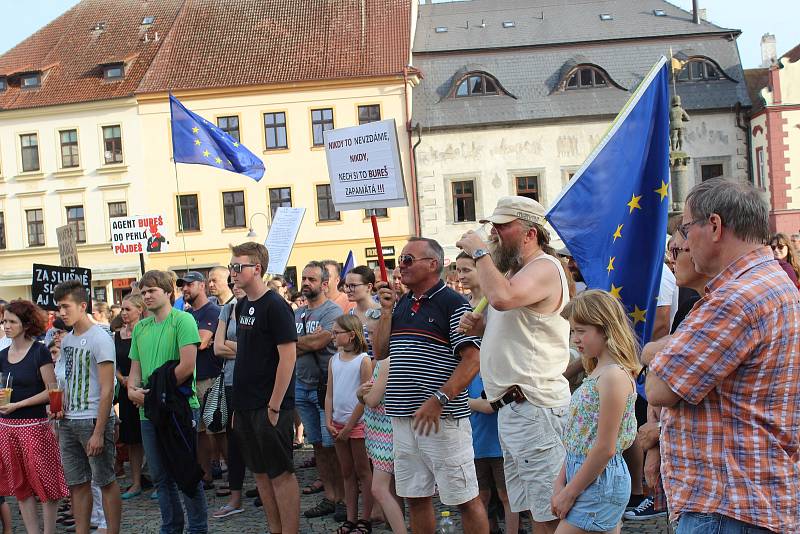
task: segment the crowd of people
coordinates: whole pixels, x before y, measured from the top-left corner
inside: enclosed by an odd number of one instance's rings
[[[252,241],[231,247],[230,264],[202,272],[147,271],[117,309],[91,300],[77,280],[56,286],[57,317],[49,328],[47,314],[28,300],[3,303],[0,362],[0,495],[15,496],[27,532],[54,533],[57,521],[82,534],[95,527],[118,534],[124,500],[149,497],[158,500],[163,533],[209,533],[208,490],[229,501],[209,515],[214,522],[242,512],[246,496],[263,507],[268,532],[297,533],[300,517],[335,516],[339,534],[370,532],[378,521],[395,533],[434,533],[438,525],[432,498],[459,510],[464,533],[523,532],[526,516],[536,533],[620,532],[621,522],[669,515],[678,534],[800,532],[800,301],[797,252],[792,238],[769,234],[768,208],[753,187],[712,179],[691,190],[683,216],[671,224],[651,341],[641,347],[618,295],[587,287],[568,249],[553,250],[540,203],[524,197],[503,197],[485,222],[491,233],[466,232],[456,244],[461,251],[448,273],[441,244],[422,236],[408,239],[389,282],[365,265],[344,272],[336,261],[311,261],[304,267],[296,292],[283,277],[267,278],[268,249]],[[306,443],[314,449],[306,467],[316,467],[318,478],[301,490],[292,453]],[[116,481],[124,460],[129,464],[130,486],[121,489]],[[300,494],[321,494],[315,505],[300,511]],[[0,520],[10,533],[11,511],[1,503]],[[243,490],[246,469],[252,473],[257,491]],[[226,482],[214,481],[227,468]]]

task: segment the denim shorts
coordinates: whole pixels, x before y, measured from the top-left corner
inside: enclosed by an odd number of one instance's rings
[[[116,450],[114,439],[115,427],[115,416],[111,415],[107,420],[104,430],[104,446],[102,452],[97,456],[87,456],[86,447],[95,427],[95,419],[63,419],[59,421],[59,442],[64,473],[67,485],[76,486],[92,481],[100,487],[104,487],[116,480],[115,468]]]
[[[621,520],[630,496],[631,486],[631,478],[626,464],[621,454],[616,454],[596,480],[581,493],[568,513],[566,521],[573,525],[586,531],[603,532],[613,530]],[[586,457],[566,453],[566,481],[569,482],[576,474],[585,461]]]
[[[322,444],[323,447],[328,448],[334,447],[334,441],[327,429],[325,422],[325,412],[319,408],[316,386],[307,386],[297,379],[295,390],[295,408],[299,415],[303,425],[307,441],[314,445]]]

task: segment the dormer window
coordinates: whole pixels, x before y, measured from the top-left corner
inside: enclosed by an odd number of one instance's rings
[[[103,65],[103,75],[105,80],[112,81],[120,80],[124,78],[124,66],[122,63]]]
[[[455,97],[463,97],[489,95],[496,95],[501,94],[495,79],[488,75],[477,73],[473,73],[464,77],[462,81],[457,86],[455,93]]]
[[[696,81],[714,81],[722,79],[723,77],[718,68],[709,60],[700,58],[691,59],[686,63],[678,74],[677,81],[681,82]]]
[[[33,73],[25,74],[20,77],[20,87],[24,89],[32,89],[37,88],[41,86],[41,73],[37,72],[38,73]]]
[[[606,88],[609,84],[604,73],[595,67],[587,66],[581,66],[573,71],[567,78],[566,89],[579,89]]]
[[[6,90],[7,88],[7,78],[5,77],[0,77],[0,92],[2,92]]]
[[[154,17],[152,16],[145,16],[142,21],[142,25],[152,25],[154,22]]]

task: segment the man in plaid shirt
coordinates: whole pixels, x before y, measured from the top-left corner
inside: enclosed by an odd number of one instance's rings
[[[697,271],[712,277],[703,296],[673,335],[658,342],[643,352],[643,360],[650,366],[645,387],[650,404],[666,408],[662,411],[661,472],[672,518],[679,518],[677,534],[789,532],[800,533],[800,295],[765,245],[769,235],[768,208],[757,191],[750,186],[722,180],[710,180],[696,186],[688,196],[680,230]]]

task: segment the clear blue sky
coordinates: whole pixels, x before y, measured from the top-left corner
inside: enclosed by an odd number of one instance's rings
[[[767,32],[776,34],[778,53],[783,53],[800,43],[800,0],[700,0],[700,7],[707,9],[709,21],[724,27],[741,29],[743,33],[737,40],[744,67],[751,68],[759,66],[761,60],[760,53],[760,37]],[[77,3],[79,0],[0,0],[2,7],[2,20],[0,20],[0,53],[3,53]],[[691,10],[691,0],[669,0],[674,4],[688,10]]]

